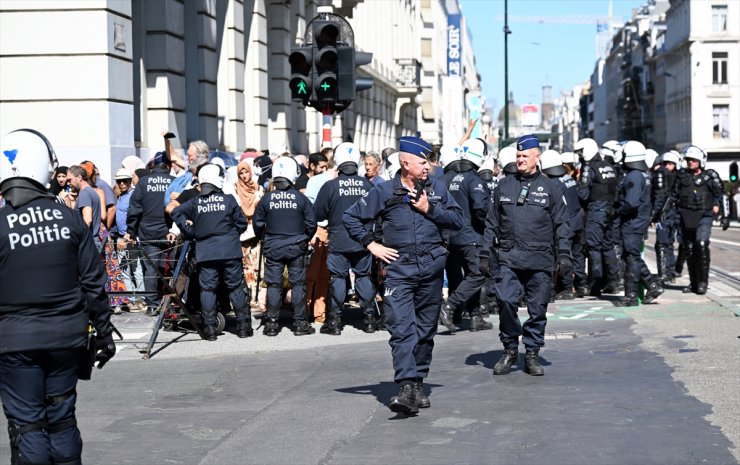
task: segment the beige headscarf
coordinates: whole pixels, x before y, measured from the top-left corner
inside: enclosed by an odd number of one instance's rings
[[[256,193],[258,186],[257,182],[253,178],[252,166],[246,161],[243,161],[237,164],[237,172],[236,191],[238,195],[243,213],[247,218],[251,218],[253,216],[258,200]],[[240,176],[238,176],[242,169],[246,169],[248,172],[248,178],[247,182],[243,182]]]

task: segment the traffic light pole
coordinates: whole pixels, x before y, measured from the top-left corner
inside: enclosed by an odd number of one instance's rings
[[[322,142],[321,144],[322,148],[332,147],[331,133],[332,127],[332,110],[329,105],[325,105],[322,109]]]

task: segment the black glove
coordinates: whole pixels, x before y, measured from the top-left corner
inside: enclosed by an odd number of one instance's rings
[[[572,262],[569,254],[560,252],[558,256],[557,264],[559,272],[561,276],[569,275],[573,270]]]
[[[481,273],[487,278],[491,277],[490,270],[490,256],[488,250],[481,250],[479,257],[479,268]]]
[[[730,227],[730,218],[728,217],[726,217],[721,220],[722,230],[725,231]]]
[[[116,347],[111,333],[107,336],[96,338],[96,347],[97,353],[95,357],[95,361],[97,362],[97,368],[100,369],[115,355],[116,351]]]

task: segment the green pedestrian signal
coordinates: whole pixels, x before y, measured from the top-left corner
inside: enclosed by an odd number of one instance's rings
[[[301,79],[298,83],[297,93],[300,95],[301,94],[305,94],[307,95],[306,83],[302,80]]]
[[[730,173],[729,178],[730,182],[734,183],[738,181],[738,163],[733,161],[730,165],[729,169]]]
[[[331,86],[326,82],[325,82],[321,84],[321,88],[325,91],[327,91],[329,90]]]
[[[289,56],[289,61],[291,69],[291,78],[289,85],[291,92],[291,98],[296,101],[301,101],[305,106],[311,97],[311,82],[312,74],[311,69],[313,58],[313,48],[310,46],[293,47]]]

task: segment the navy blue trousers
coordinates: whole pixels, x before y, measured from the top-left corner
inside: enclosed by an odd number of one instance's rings
[[[220,283],[224,283],[228,292],[230,301],[235,313],[237,322],[246,322],[249,309],[249,297],[244,278],[242,260],[237,258],[230,260],[221,260],[198,262],[201,310],[203,317],[203,324],[207,326],[215,326],[217,322],[216,315],[217,290]]]
[[[331,301],[332,317],[341,318],[343,308],[347,293],[347,282],[346,278],[350,269],[354,270],[355,278],[355,288],[360,300],[360,306],[363,313],[372,315],[376,312],[373,303],[375,296],[375,291],[370,274],[373,256],[369,252],[337,253],[329,252],[327,260],[327,267],[330,274],[329,289]]]
[[[16,443],[21,455],[21,464],[44,464],[73,462],[81,457],[82,441],[75,417],[76,391],[78,362],[81,349],[65,349],[60,350],[8,353],[0,355],[0,398],[10,428],[22,428],[35,423],[38,427],[18,435]]]
[[[476,245],[449,245],[450,254],[446,265],[449,293],[447,303],[458,311],[465,310],[464,305],[468,304],[472,316],[479,315],[480,311],[478,307],[479,292],[486,279],[481,272],[479,266],[480,247]]]
[[[496,291],[500,300],[499,313],[499,319],[500,339],[505,348],[517,348],[520,335],[522,338],[522,342],[527,349],[536,349],[544,346],[544,338],[547,319],[546,314],[552,287],[552,273],[548,271],[541,271],[512,269],[505,265],[501,265],[496,284]],[[518,304],[524,292],[527,297],[529,318],[522,325],[518,316]]]
[[[291,302],[294,314],[294,322],[298,322],[306,320],[306,260],[305,255],[299,255],[292,258],[285,258],[277,259],[266,257],[264,279],[267,286],[267,314],[268,318],[278,319],[282,301],[283,279],[283,271],[287,265],[288,271],[288,277],[291,284]]]

